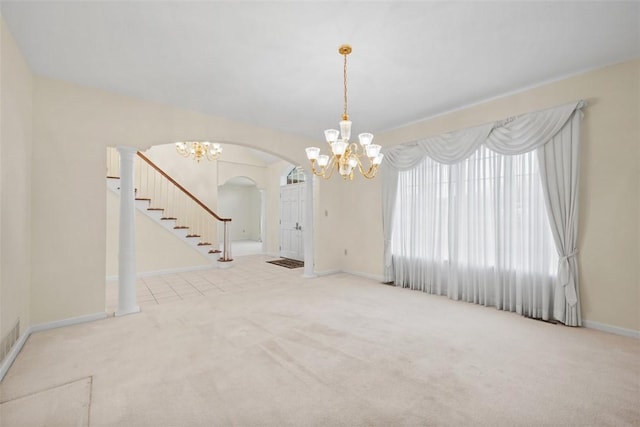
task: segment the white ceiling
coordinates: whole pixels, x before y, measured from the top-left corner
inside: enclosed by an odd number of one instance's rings
[[[321,140],[323,129],[336,126],[342,112],[342,58],[336,50],[344,42],[354,46],[349,59],[349,111],[356,134],[365,131],[380,132],[470,104],[594,68],[640,56],[640,2],[433,2],[280,2],[194,2],[170,1],[1,2],[1,13],[33,70],[39,74],[303,135]]]

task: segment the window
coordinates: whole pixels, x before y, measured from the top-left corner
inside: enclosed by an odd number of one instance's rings
[[[441,164],[427,157],[417,168],[399,173],[391,246],[396,284],[481,303],[493,304],[500,296],[499,284],[515,280],[520,284],[534,286],[537,282],[549,284],[556,273],[558,259],[548,221],[535,152],[509,156],[498,154],[482,146],[469,158],[454,165]]]
[[[298,166],[299,167],[294,167],[289,173],[287,176],[287,180],[286,185],[305,182],[305,177],[304,172],[302,168]]]

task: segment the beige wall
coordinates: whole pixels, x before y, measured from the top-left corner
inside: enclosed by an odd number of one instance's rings
[[[640,59],[590,72],[437,117],[376,136],[376,142],[384,146],[391,146],[425,137],[583,99],[588,102],[582,127],[579,242],[580,283],[583,318],[590,321],[640,331],[640,252],[639,248],[640,152]],[[344,241],[351,242],[353,249],[345,259],[345,269],[376,275],[382,275],[382,254],[380,202],[380,179],[370,182],[360,180],[344,191],[346,198],[354,201],[353,208],[345,209]]]
[[[229,184],[218,186],[219,209],[221,216],[232,218],[229,228],[230,237],[231,241],[244,240],[260,240],[261,236],[260,222],[261,218],[261,193],[255,185],[250,186]],[[222,229],[219,229],[220,234],[219,239],[223,240]]]
[[[33,88],[31,72],[2,20],[0,18],[0,92],[2,97],[0,104],[0,338],[1,340],[20,318],[22,333],[30,325],[31,239],[31,197],[32,113]]]
[[[351,182],[345,181],[338,176],[333,176],[330,180],[314,177],[317,189],[314,194],[315,225],[314,234],[315,270],[320,274],[343,270],[350,270],[354,267],[346,262],[349,255],[343,255],[346,248],[349,254],[356,252],[371,252],[371,247],[362,247],[361,242],[369,246],[375,239],[382,239],[382,234],[377,235],[373,233],[367,236],[373,238],[365,241],[352,241],[353,237],[358,235],[356,229],[365,226],[367,220],[363,221],[355,216],[354,212],[360,209],[379,211],[381,207],[372,205],[373,199],[369,198],[371,191],[379,191],[379,187],[362,187],[357,193],[350,193],[351,187],[356,181]],[[365,272],[377,268],[372,265],[382,258],[374,258],[371,265],[354,271]],[[355,194],[353,198],[347,199],[345,196]]]

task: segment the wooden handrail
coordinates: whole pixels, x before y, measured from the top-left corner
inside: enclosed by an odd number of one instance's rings
[[[170,182],[180,189],[184,193],[200,206],[207,212],[218,220],[222,222],[229,222],[233,220],[230,218],[221,218],[197,198],[177,182],[142,153],[138,151],[137,155],[153,168]]]

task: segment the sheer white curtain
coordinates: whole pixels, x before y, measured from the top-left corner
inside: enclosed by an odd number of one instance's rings
[[[385,280],[403,286],[518,312],[527,316],[548,319],[552,316],[569,325],[581,325],[578,296],[577,253],[577,205],[579,128],[584,102],[574,103],[489,124],[428,138],[386,150],[382,169],[383,185],[383,227],[385,243]]]
[[[507,156],[498,154],[482,146],[467,159],[454,165],[444,165],[427,157],[416,168],[399,173],[391,247],[396,285],[447,296],[453,299],[493,306],[532,317],[547,319],[553,314],[548,311],[553,295],[554,279],[558,258],[545,208],[541,182],[535,153]]]

